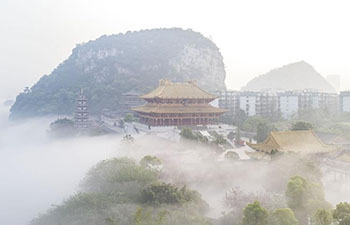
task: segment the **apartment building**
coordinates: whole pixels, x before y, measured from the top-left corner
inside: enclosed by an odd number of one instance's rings
[[[249,116],[257,116],[268,117],[272,115],[272,113],[276,112],[277,108],[276,101],[276,96],[275,94],[260,92],[241,92],[239,95],[239,105],[241,110],[245,111],[246,115]]]
[[[340,112],[350,112],[350,91],[342,91],[341,93],[340,91],[339,100],[339,108]]]
[[[241,92],[230,90],[223,90],[221,91],[217,91],[216,95],[220,98],[216,99],[218,100],[218,107],[221,108],[226,109],[229,111],[224,114],[232,117],[236,114],[239,107],[239,93]]]
[[[235,116],[238,110],[243,110],[248,117],[255,116],[269,117],[279,115],[286,119],[297,118],[299,112],[312,110],[313,109],[324,109],[331,113],[336,113],[338,110],[338,95],[334,93],[324,93],[313,91],[289,91],[277,93],[277,94],[261,92],[243,92],[226,90],[224,91],[218,91],[217,93],[219,97],[218,102],[218,107],[230,110],[225,114],[231,116]],[[350,91],[348,92],[342,92],[341,97],[342,106],[341,104],[342,111],[350,111]]]

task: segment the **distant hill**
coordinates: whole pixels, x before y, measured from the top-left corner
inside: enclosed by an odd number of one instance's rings
[[[9,100],[4,101],[3,104],[4,106],[8,107],[14,104],[14,100],[9,99]]]
[[[174,28],[172,29],[154,29],[100,37],[96,40],[79,45],[73,49],[72,54],[49,75],[43,76],[29,91],[20,93],[11,109],[10,118],[18,118],[38,116],[53,114],[71,114],[74,109],[74,100],[82,86],[89,99],[89,105],[92,113],[96,114],[105,108],[112,110],[118,109],[119,98],[121,94],[132,90],[143,93],[148,91],[158,86],[158,81],[163,78],[175,81],[197,80],[199,85],[203,88],[212,91],[225,88],[225,71],[222,54],[214,43],[196,31]]]
[[[302,90],[307,89],[320,91],[327,92],[335,92],[334,87],[323,77],[309,64],[303,61],[299,61],[301,62],[292,63],[279,68],[273,70],[265,74],[259,76],[250,81],[242,90],[247,91],[268,91],[275,92],[279,91],[296,90]]]

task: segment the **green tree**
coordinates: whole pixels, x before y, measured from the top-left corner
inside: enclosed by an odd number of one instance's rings
[[[241,128],[237,127],[235,137],[235,144],[237,145],[241,143],[241,134],[240,129]]]
[[[160,174],[159,170],[151,170],[140,165],[132,159],[124,158],[111,158],[113,159],[104,160],[99,163],[89,170],[81,185],[84,191],[90,192],[111,193],[117,192],[131,199],[139,199],[141,190],[146,186],[150,184],[158,181]]]
[[[273,212],[271,216],[271,225],[297,225],[299,224],[297,219],[296,219],[294,214],[292,210],[288,208],[284,208],[282,209],[278,209]]]
[[[252,132],[256,132],[257,130],[258,125],[262,123],[266,123],[267,125],[268,121],[264,118],[259,116],[252,116],[254,117],[250,117],[244,122],[243,126],[243,130],[246,131]]]
[[[183,128],[180,133],[180,136],[186,139],[193,140],[197,140],[197,136],[193,134],[192,129],[188,128]]]
[[[235,125],[241,129],[242,129],[244,124],[248,117],[247,116],[244,110],[240,109],[238,109],[234,116],[233,120],[233,124]]]
[[[239,158],[239,156],[236,152],[230,151],[226,153],[224,157],[226,158],[224,159],[234,160],[238,160]]]
[[[231,131],[227,136],[227,138],[231,140],[232,141],[234,139],[235,135],[233,131]]]
[[[243,212],[243,218],[242,225],[268,225],[268,211],[264,208],[262,207],[258,201],[255,201],[255,202],[246,206]]]
[[[330,204],[325,200],[323,188],[320,184],[309,182],[302,177],[296,176],[290,179],[287,185],[287,188],[285,193],[287,198],[287,203],[289,207],[293,210],[300,224],[307,224],[308,217],[314,214],[318,208],[326,208],[326,209],[330,208]]]
[[[287,185],[286,195],[287,199],[288,206],[293,209],[301,207],[305,207],[304,200],[305,200],[304,197],[306,197],[307,187],[306,180],[303,178],[299,176],[295,176],[290,179]]]
[[[147,210],[143,209],[145,208],[138,207],[136,211],[134,217],[134,225],[150,225],[154,223],[152,223],[152,219],[151,212]]]
[[[209,141],[207,137],[204,136],[199,133],[195,135],[197,139],[197,141],[201,142],[202,143],[208,143],[208,141]]]
[[[338,203],[340,204],[336,205],[336,209],[333,212],[333,217],[339,224],[340,225],[350,225],[350,203],[345,202],[343,203]]]
[[[151,168],[160,166],[162,163],[160,159],[154,156],[146,155],[148,156],[143,157],[140,162],[140,165],[144,167]]]
[[[65,118],[61,119],[58,119],[50,124],[50,135],[52,135],[54,137],[64,138],[65,137],[71,137],[75,135],[76,133],[76,131],[74,127],[74,123],[72,120]]]
[[[200,194],[196,191],[190,190],[185,187],[179,188],[173,184],[163,183],[158,183],[149,185],[149,186],[142,190],[141,201],[143,203],[155,205],[170,204],[181,204],[189,202],[193,202],[202,203],[203,199],[202,201]]]
[[[313,127],[311,123],[302,121],[297,121],[299,122],[294,123],[292,126],[291,130],[293,131],[304,130],[308,130],[313,129]]]
[[[315,213],[313,217],[313,221],[312,224],[315,225],[331,225],[333,220],[332,215],[328,210],[322,209],[318,209]]]
[[[350,225],[350,216],[348,216],[346,217],[339,222],[339,225]]]
[[[133,122],[138,120],[134,117],[134,115],[133,114],[129,113],[124,117],[124,122]]]
[[[271,130],[267,123],[265,122],[261,123],[260,122],[257,126],[256,137],[254,138],[258,141],[256,142],[260,142],[264,141],[271,131]]]
[[[215,139],[214,143],[218,145],[225,145],[227,143],[225,139],[222,135],[218,135]]]
[[[181,132],[180,131],[180,136],[185,139],[197,141],[203,143],[208,143],[208,141],[207,137],[204,136],[199,133],[193,133],[192,129],[188,128],[183,128]],[[222,140],[220,139],[216,139],[216,141],[220,142]]]

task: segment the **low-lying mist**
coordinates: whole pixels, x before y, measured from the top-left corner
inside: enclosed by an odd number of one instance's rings
[[[276,193],[283,193],[288,179],[294,175],[302,175],[311,180],[318,178],[312,175],[313,166],[301,166],[299,159],[284,157],[271,162],[261,161],[239,161],[225,160],[221,154],[215,152],[213,148],[188,142],[175,143],[150,136],[136,137],[134,143],[123,143],[120,137],[116,136],[83,137],[67,139],[50,139],[47,134],[48,126],[55,118],[46,118],[36,119],[14,123],[7,120],[8,108],[2,107],[0,111],[0,176],[2,180],[0,187],[0,224],[13,225],[22,225],[26,224],[40,213],[43,213],[53,205],[61,204],[62,200],[79,191],[79,184],[90,167],[104,159],[125,156],[139,160],[146,155],[154,155],[161,159],[164,167],[165,180],[181,185],[185,184],[191,188],[198,190],[209,204],[211,210],[207,215],[211,217],[219,217],[225,209],[224,204],[225,193],[229,192],[232,187],[238,187],[242,190],[249,192],[257,192],[264,191]],[[346,188],[336,190],[335,185],[330,179],[324,179],[327,196],[332,204],[350,199],[350,195]],[[350,185],[343,182],[343,186]]]
[[[7,109],[1,108],[0,127],[0,176],[1,180],[0,191],[0,224],[13,225],[20,225],[28,224],[31,219],[41,212],[45,212],[52,204],[59,204],[65,198],[76,191],[79,183],[88,169],[94,164],[103,159],[114,156],[118,146],[118,142],[116,138],[105,137],[91,138],[83,138],[60,140],[50,140],[46,133],[52,118],[37,119],[15,123],[7,121]]]

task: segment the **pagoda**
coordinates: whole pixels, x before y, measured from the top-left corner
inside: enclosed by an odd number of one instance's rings
[[[217,96],[211,94],[198,87],[195,81],[189,81],[185,83],[176,83],[166,80],[160,80],[157,88],[150,92],[139,97],[146,101],[145,105],[132,108],[139,115],[141,123],[151,126],[171,126],[202,125],[215,124],[219,116],[223,114],[226,110],[217,108],[210,105],[209,103],[217,98]]]
[[[84,89],[81,89],[79,95],[76,100],[76,107],[74,119],[74,124],[75,128],[79,131],[87,130],[88,129],[90,124],[89,122],[88,101],[87,97],[84,95],[83,90]]]

